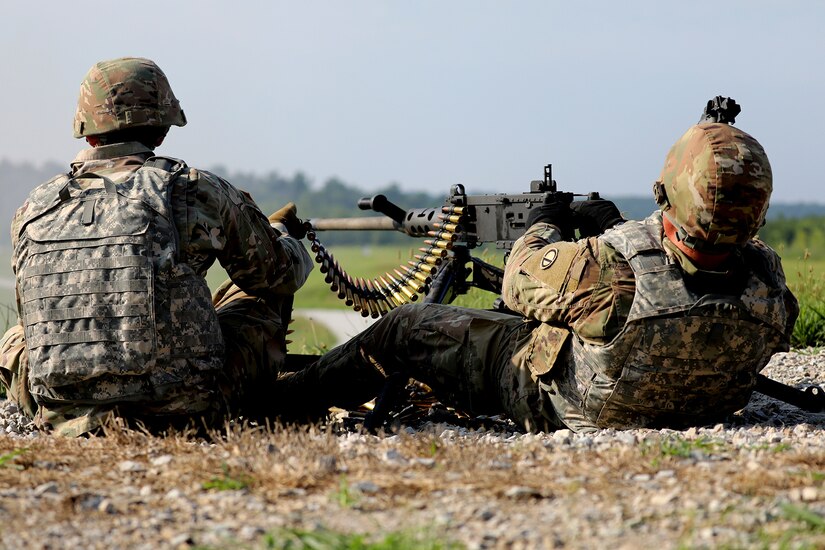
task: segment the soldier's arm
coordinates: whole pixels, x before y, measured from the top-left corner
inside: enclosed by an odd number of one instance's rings
[[[580,258],[582,246],[578,243],[561,241],[561,232],[553,225],[542,223],[536,223],[526,231],[524,235],[515,242],[505,269],[502,292],[502,297],[509,308],[531,318],[546,322],[563,322],[567,319],[572,296],[568,291],[573,266],[577,258]]]
[[[248,194],[237,189],[224,180],[208,172],[199,172],[193,203],[190,211],[189,247],[197,252],[214,254],[235,284],[249,294],[260,296],[292,293],[304,283],[312,266],[312,261],[302,244],[294,238],[275,229]]]
[[[631,268],[617,252],[594,237],[573,242],[559,241],[558,229],[538,223],[516,242],[506,268],[503,287],[503,297],[509,308],[519,312],[529,318],[566,326],[574,331],[578,337],[596,343],[607,343],[622,329],[633,301],[635,281]]]

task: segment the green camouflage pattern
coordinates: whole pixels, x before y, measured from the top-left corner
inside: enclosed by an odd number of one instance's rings
[[[434,304],[406,305],[396,309],[341,347],[335,348],[306,370],[280,379],[276,396],[296,409],[303,403],[319,412],[332,404],[351,408],[376,396],[386,376],[400,373],[428,384],[442,402],[474,414],[505,414],[529,431],[546,431],[566,426],[577,431],[616,428],[700,425],[721,419],[747,402],[758,374],[775,352],[787,350],[798,307],[784,280],[778,255],[759,241],[752,241],[734,255],[731,270],[707,285],[700,272],[690,279],[664,250],[661,211],[642,222],[625,222],[601,236],[572,243],[559,241],[558,229],[546,223],[535,224],[515,243],[505,270],[503,296],[509,308],[526,317]],[[719,280],[733,280],[726,287]]]
[[[181,258],[170,208],[171,181],[187,169],[183,163],[175,163],[170,171],[145,165],[137,170],[131,177],[117,184],[103,175],[105,185],[79,186],[67,175],[35,190],[30,196],[26,217],[22,220],[14,252],[20,318],[23,325],[30,365],[29,386],[36,400],[43,403],[148,401],[185,379],[206,380],[222,367],[223,341],[207,284]],[[195,372],[182,361],[171,368],[173,358],[187,357],[200,362]]]
[[[715,279],[703,292],[701,279],[689,280],[682,269],[667,255],[663,246],[662,215],[659,211],[643,222],[626,222],[601,236],[573,243],[553,242],[559,237],[553,227],[538,223],[515,243],[505,273],[503,296],[509,308],[556,326],[572,328],[570,344],[559,348],[554,341],[542,336],[542,351],[559,349],[557,358],[543,358],[533,369],[547,389],[552,406],[568,427],[581,431],[607,427],[670,426],[695,425],[719,419],[745,404],[753,388],[755,377],[775,352],[787,350],[798,307],[795,299],[786,286],[777,254],[757,240],[745,245],[733,262],[740,269],[718,275],[720,279],[736,281],[729,289]],[[575,255],[556,252],[566,247],[576,251]],[[549,257],[557,258],[551,265],[541,261]]]
[[[742,246],[755,235],[764,222],[772,189],[772,176],[771,167],[764,149],[753,137],[739,129],[724,123],[710,123],[694,125],[675,143],[668,154],[657,185],[662,184],[666,196],[658,199],[662,208],[677,228],[683,229],[689,236],[714,246],[727,245]]]
[[[271,413],[274,405],[265,395],[284,360],[286,327],[292,293],[304,283],[314,263],[300,242],[276,231],[249,196],[212,173],[186,168],[175,178],[165,196],[178,241],[177,259],[168,244],[159,241],[154,251],[171,266],[173,274],[187,273],[192,284],[169,289],[166,297],[155,297],[176,317],[169,337],[160,339],[168,360],[158,364],[166,374],[176,373],[172,382],[156,384],[151,398],[142,397],[128,401],[113,396],[130,392],[102,375],[103,384],[79,382],[81,392],[93,393],[94,403],[68,403],[54,399],[36,403],[29,392],[31,371],[20,325],[12,328],[3,343],[0,376],[7,388],[14,387],[9,396],[22,404],[29,402],[31,415],[68,436],[92,429],[114,409],[128,417],[148,419],[191,419],[194,414],[218,419],[218,412],[246,410]],[[18,274],[29,269],[21,239],[29,221],[44,208],[45,197],[56,197],[70,175],[97,174],[108,178],[125,189],[152,153],[137,142],[96,147],[79,154],[69,175],[59,176],[36,189],[16,214],[12,224],[14,259]],[[218,304],[217,319],[221,329],[216,333],[211,320],[200,327],[201,320],[214,318],[210,297],[202,280],[216,258],[244,291],[232,304]],[[192,341],[193,337],[214,349],[204,354],[183,353],[175,339]],[[100,179],[74,179],[75,192],[99,193]],[[100,211],[101,201],[95,201],[95,219],[106,219]],[[227,352],[218,354],[215,343],[223,339]],[[201,334],[213,335],[213,341],[206,343]]]
[[[555,226],[541,223],[533,226],[515,243],[507,263],[502,290],[502,296],[509,308],[528,318],[571,329],[579,338],[599,344],[607,343],[621,331],[634,299],[635,283],[632,269],[613,248],[604,245],[595,237],[572,242],[561,241],[561,236]]]
[[[126,57],[97,63],[89,70],[81,84],[73,128],[75,138],[100,134],[122,129],[145,126],[185,126],[186,119],[163,71],[150,59]]]
[[[288,405],[284,409],[321,411],[332,405],[352,409],[378,395],[387,375],[398,373],[426,383],[441,401],[475,415],[492,415],[504,413],[529,431],[548,431],[562,427],[529,369],[513,360],[518,350],[529,346],[536,323],[509,314],[437,304],[409,304],[395,309],[345,344],[335,348],[310,367],[281,379],[276,395],[278,401]]]

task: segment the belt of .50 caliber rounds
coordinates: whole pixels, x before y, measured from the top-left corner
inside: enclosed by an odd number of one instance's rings
[[[318,239],[316,232],[309,227],[306,235],[320,270],[330,288],[345,304],[365,317],[379,318],[400,305],[416,301],[419,294],[426,295],[429,290],[429,286],[443,261],[448,257],[455,241],[462,230],[460,225],[463,221],[464,207],[443,207],[439,218],[442,222],[434,224],[437,230],[428,232],[429,239],[424,240],[427,247],[418,248],[420,253],[414,256],[415,261],[411,260],[395,269],[372,279],[350,276],[339,264],[332,254]]]

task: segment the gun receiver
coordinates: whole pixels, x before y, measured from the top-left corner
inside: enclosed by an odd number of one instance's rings
[[[560,201],[568,205],[579,195],[568,192],[559,192],[552,176],[552,168],[549,164],[544,167],[544,179],[531,181],[529,192],[517,194],[492,194],[468,195],[461,184],[453,185],[442,207],[404,210],[381,194],[359,200],[358,208],[382,213],[384,216],[309,219],[302,226],[325,281],[345,304],[364,315],[376,318],[401,305],[418,300],[420,294],[425,302],[449,303],[458,295],[466,293],[471,286],[498,294],[501,290],[503,269],[471,255],[470,250],[487,242],[509,253],[515,241],[524,234],[531,211],[546,204]],[[397,230],[413,237],[425,238],[415,257],[390,272],[372,279],[353,278],[339,264],[333,255],[317,238],[317,232],[330,230]],[[588,193],[587,197],[593,201],[599,198],[599,193]]]
[[[361,210],[373,210],[387,217],[308,219],[308,229],[315,231],[338,230],[398,230],[412,237],[434,237],[447,231],[452,234],[452,242],[459,243],[471,248],[487,243],[495,243],[496,247],[507,250],[511,249],[514,242],[525,232],[527,219],[532,209],[550,202],[559,201],[570,204],[576,196],[585,196],[591,200],[599,199],[599,194],[595,192],[584,195],[557,191],[557,184],[552,178],[552,166],[548,164],[544,170],[544,179],[531,181],[529,192],[517,194],[490,194],[468,195],[463,184],[453,185],[447,198],[441,208],[423,208],[404,210],[381,194],[368,198],[363,198],[357,203]]]

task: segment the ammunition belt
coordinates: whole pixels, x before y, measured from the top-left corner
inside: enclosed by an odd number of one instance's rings
[[[425,297],[429,290],[429,286],[443,262],[451,257],[453,245],[462,231],[461,223],[465,221],[465,207],[457,206],[445,206],[438,216],[440,222],[433,224],[436,230],[426,233],[431,239],[423,240],[427,247],[418,248],[420,254],[414,255],[415,261],[410,260],[389,272],[371,279],[352,276],[343,269],[333,255],[319,240],[315,231],[308,226],[306,236],[310,243],[321,273],[325,275],[325,281],[333,292],[350,307],[365,317],[377,318],[386,314],[391,310],[401,305],[418,301],[419,294]]]

